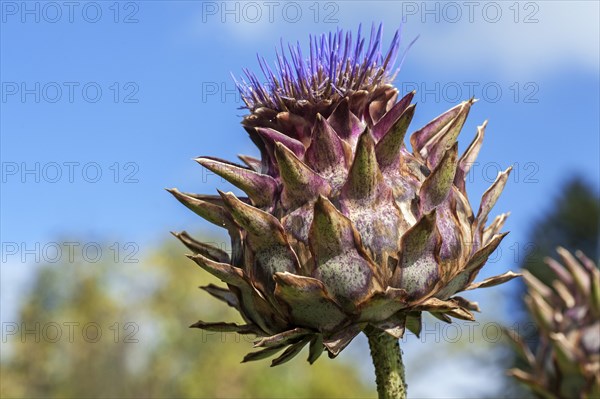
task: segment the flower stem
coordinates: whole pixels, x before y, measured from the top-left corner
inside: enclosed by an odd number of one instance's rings
[[[383,332],[369,326],[363,331],[368,338],[372,358],[375,369],[377,389],[379,399],[406,399],[406,388],[404,370],[404,366],[402,360],[400,347],[397,339]]]

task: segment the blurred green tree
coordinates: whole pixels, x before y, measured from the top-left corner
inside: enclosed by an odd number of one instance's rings
[[[554,257],[556,253],[556,247],[561,246],[574,253],[577,250],[581,250],[594,260],[600,256],[600,199],[583,179],[575,177],[564,184],[558,197],[554,202],[554,206],[542,218],[534,224],[529,234],[528,244],[529,250],[522,262],[521,267],[528,270],[539,279],[545,282],[551,281],[553,275],[543,259],[549,256]],[[521,287],[525,286],[521,282]]]
[[[12,398],[58,397],[62,398],[123,397],[234,398],[359,398],[374,397],[373,388],[362,384],[350,354],[330,362],[325,356],[310,367],[300,356],[279,368],[269,368],[269,362],[261,361],[240,365],[241,358],[252,348],[251,336],[244,340],[235,334],[210,333],[186,328],[199,319],[241,321],[237,314],[194,287],[219,282],[199,271],[195,265],[183,256],[185,250],[175,243],[170,243],[138,264],[113,263],[93,264],[78,261],[46,266],[39,271],[19,310],[19,320],[3,331],[3,361],[0,365],[1,397]]]

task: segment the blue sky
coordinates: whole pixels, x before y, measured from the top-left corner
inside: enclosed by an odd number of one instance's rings
[[[240,75],[244,66],[257,70],[256,52],[271,60],[280,38],[293,42],[338,28],[355,30],[359,24],[384,23],[387,41],[403,21],[403,45],[420,36],[408,54],[395,83],[403,92],[417,88],[417,111],[412,125],[414,129],[470,95],[479,98],[458,141],[464,150],[474,135],[476,126],[489,119],[484,145],[468,186],[474,205],[500,168],[516,167],[495,212],[512,211],[505,229],[512,231],[501,248],[502,256],[482,277],[516,268],[515,249],[524,247],[529,224],[540,216],[559,192],[561,182],[573,174],[581,174],[599,191],[599,5],[595,1],[477,2],[470,7],[464,3],[376,1],[306,2],[225,2],[160,1],[75,3],[3,2],[0,45],[2,190],[1,194],[2,288],[2,318],[14,311],[20,289],[31,277],[36,263],[32,256],[9,255],[4,251],[11,242],[30,248],[74,236],[83,241],[134,242],[143,253],[168,237],[168,230],[194,230],[211,228],[174,201],[162,188],[175,186],[187,191],[206,192],[232,188],[191,160],[200,154],[232,159],[239,153],[257,154],[238,122],[244,113],[229,74]]]

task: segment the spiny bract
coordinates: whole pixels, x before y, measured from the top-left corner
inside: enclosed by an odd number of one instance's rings
[[[170,191],[179,201],[205,219],[228,230],[232,243],[232,255],[194,240],[186,232],[175,234],[193,253],[189,258],[227,284],[227,289],[210,285],[203,288],[239,311],[247,324],[197,322],[192,326],[215,331],[233,331],[260,336],[255,346],[263,349],[245,356],[245,361],[265,358],[286,349],[272,364],[281,364],[296,355],[305,345],[310,344],[309,361],[314,362],[324,349],[334,358],[367,324],[400,338],[406,327],[419,334],[422,310],[448,322],[450,316],[471,321],[478,306],[454,293],[504,283],[517,275],[510,272],[473,284],[474,278],[505,235],[499,232],[508,214],[500,215],[486,228],[487,218],[506,182],[511,168],[501,174],[483,196],[477,216],[473,212],[465,193],[465,178],[479,151],[486,123],[479,127],[474,140],[463,155],[458,157],[456,140],[474,100],[462,102],[411,135],[412,154],[404,145],[405,134],[414,113],[413,92],[398,100],[398,90],[390,84],[400,39],[397,31],[386,54],[381,52],[382,26],[372,31],[368,43],[358,30],[357,40],[342,32],[310,38],[310,56],[304,59],[299,45],[278,53],[275,73],[263,59],[258,60],[266,79],[265,85],[246,69],[246,79],[237,84],[249,113],[241,123],[262,154],[260,159],[240,155],[245,166],[210,157],[199,157],[196,161],[245,192],[248,198],[220,192],[220,197]]]
[[[517,368],[510,370],[510,374],[525,384],[540,397],[548,399],[563,398],[600,398],[600,272],[597,265],[580,251],[576,252],[576,257],[560,246],[557,250],[562,262],[546,257],[547,266],[555,273],[555,277],[548,285],[525,270],[524,275],[527,291],[525,299],[529,312],[537,327],[538,344],[534,354],[522,338],[509,331],[509,336],[521,356],[528,366],[523,370]]]

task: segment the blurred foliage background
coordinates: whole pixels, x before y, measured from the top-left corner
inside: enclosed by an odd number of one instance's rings
[[[556,257],[556,247],[560,245],[572,252],[580,250],[592,259],[597,260],[600,255],[600,198],[595,195],[590,185],[582,177],[575,177],[564,183],[559,192],[541,218],[533,223],[529,233],[527,256],[523,260],[521,268],[528,270],[539,279],[547,283],[554,275],[543,261],[544,257]]]
[[[375,396],[374,390],[363,383],[351,357],[342,356],[334,362],[324,358],[309,368],[303,355],[280,367],[269,368],[269,362],[256,362],[239,365],[242,357],[252,349],[251,339],[231,334],[211,333],[186,328],[201,316],[204,320],[227,320],[240,322],[238,314],[195,287],[210,283],[221,284],[184,257],[185,250],[176,243],[169,243],[148,258],[137,264],[93,264],[78,262],[49,265],[40,270],[20,309],[18,329],[14,335],[4,334],[7,342],[0,367],[2,398],[81,398],[100,397],[104,398],[145,397],[212,398],[216,397],[239,398],[367,398]],[[23,335],[25,329],[38,332]]]

